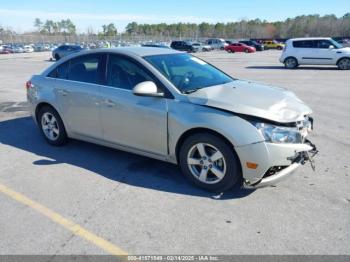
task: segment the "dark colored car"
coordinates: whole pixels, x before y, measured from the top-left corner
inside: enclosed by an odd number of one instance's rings
[[[57,60],[58,60],[61,58],[70,54],[82,51],[83,49],[81,46],[77,45],[61,45],[52,51],[52,57]]]
[[[239,41],[239,43],[242,43],[246,45],[254,47],[256,50],[257,51],[264,51],[264,45],[261,44],[255,41],[251,40],[241,40],[243,41]]]
[[[187,41],[173,41],[170,46],[173,49],[180,51],[192,52],[196,52],[200,49],[199,48],[198,46],[194,46],[191,42]]]
[[[2,54],[9,54],[14,53],[13,48],[10,46],[2,46],[1,53]]]
[[[164,48],[171,48],[169,46],[160,44],[143,44],[142,47],[149,47]]]

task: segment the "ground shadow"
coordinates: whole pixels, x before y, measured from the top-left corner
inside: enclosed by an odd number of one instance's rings
[[[40,133],[37,127],[30,117],[22,117],[0,122],[0,143],[33,153],[44,158],[33,162],[34,165],[53,165],[61,163],[65,163],[83,168],[112,180],[135,186],[180,194],[192,195],[224,200],[238,198],[243,198],[254,191],[240,188],[235,188],[221,195],[206,192],[195,187],[188,183],[181,173],[176,165],[171,164],[109,148],[75,140],[71,140],[67,145],[60,147],[55,147],[48,145]]]
[[[294,69],[287,69],[283,66],[248,66],[245,68],[250,69],[259,69],[272,70],[276,69],[281,70],[281,69],[286,70],[338,70],[338,68],[336,67],[323,67],[305,66],[299,66],[298,68]]]

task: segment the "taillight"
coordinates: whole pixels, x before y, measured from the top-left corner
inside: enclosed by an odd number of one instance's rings
[[[25,85],[27,90],[28,89],[34,86],[32,84],[31,81],[27,81]]]

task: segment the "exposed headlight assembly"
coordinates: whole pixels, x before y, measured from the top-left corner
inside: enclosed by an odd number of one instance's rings
[[[255,123],[256,127],[263,136],[267,142],[276,143],[302,143],[303,139],[301,134],[296,128],[288,127],[282,127],[264,123]]]

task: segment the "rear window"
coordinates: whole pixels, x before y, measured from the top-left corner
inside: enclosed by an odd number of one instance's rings
[[[100,55],[84,55],[86,56],[81,56],[73,59],[71,60],[68,75],[68,79],[70,80],[97,84],[98,82],[98,68],[100,60]]]
[[[67,78],[67,74],[69,65],[69,61],[58,66],[48,74],[48,77],[61,79],[65,79]]]
[[[293,41],[293,47],[296,48],[315,48],[315,41],[311,40],[302,40],[300,41]]]

